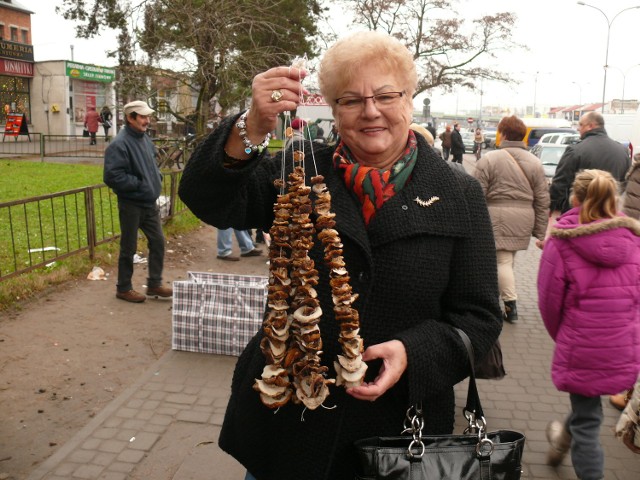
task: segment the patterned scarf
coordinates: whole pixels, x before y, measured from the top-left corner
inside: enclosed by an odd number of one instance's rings
[[[415,135],[412,130],[409,130],[407,143],[403,155],[390,169],[383,171],[373,167],[364,166],[354,160],[349,148],[341,141],[337,147],[333,155],[334,167],[338,170],[342,170],[347,188],[354,192],[362,204],[362,211],[366,227],[371,220],[386,201],[391,198],[401,190],[410,178],[417,158],[417,143]]]

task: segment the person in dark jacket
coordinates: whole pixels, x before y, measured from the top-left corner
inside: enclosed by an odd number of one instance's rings
[[[465,348],[454,326],[470,335],[477,359],[484,357],[499,336],[501,325],[497,283],[495,247],[489,216],[480,185],[471,176],[449,167],[423,139],[410,130],[417,76],[411,53],[399,41],[381,32],[365,31],[340,40],[325,53],[319,68],[320,91],[331,107],[341,141],[333,147],[304,140],[295,150],[306,152],[306,183],[321,174],[331,196],[331,207],[350,286],[357,299],[349,299],[358,313],[363,348],[362,359],[368,366],[363,383],[346,387],[331,385],[322,407],[313,409],[291,402],[275,410],[266,407],[253,387],[272,363],[261,351],[273,333],[262,329],[248,344],[237,362],[219,444],[250,471],[246,478],[265,480],[353,480],[358,467],[353,442],[364,437],[399,434],[407,408],[420,401],[425,407],[425,433],[451,433],[454,423],[454,385],[470,374]],[[293,152],[271,158],[265,145],[280,113],[298,108],[305,69],[281,66],[257,75],[253,80],[250,111],[226,118],[196,149],[184,171],[178,194],[195,215],[218,228],[270,228],[274,221],[274,203],[283,199],[273,180],[290,177]],[[309,246],[308,256],[319,276],[314,287],[322,313],[319,324],[322,346],[321,364],[328,378],[337,378],[336,356],[342,353],[340,315],[335,313],[331,281],[335,268],[326,265],[323,242],[317,239]],[[279,294],[280,272],[276,266],[269,279]],[[272,234],[273,255],[291,249],[284,244],[278,247]],[[275,312],[268,304],[265,321]],[[284,212],[278,209],[277,232]],[[310,192],[310,198],[317,202],[319,193]]]
[[[597,169],[610,172],[616,181],[624,184],[626,174],[630,166],[630,160],[627,149],[621,144],[609,138],[606,132],[604,118],[600,113],[593,111],[585,114],[580,118],[578,128],[581,138],[579,143],[567,147],[559,162],[550,187],[550,205],[551,215],[549,225],[553,224],[558,216],[571,208],[570,199],[570,189],[576,175],[580,170],[589,169]]]
[[[149,250],[148,263],[147,296],[158,298],[172,298],[172,289],[162,285],[165,238],[163,233],[159,208],[156,202],[161,192],[162,177],[156,162],[156,150],[152,141],[146,133],[153,111],[144,101],[135,101],[124,105],[125,126],[105,150],[103,181],[117,194],[121,234],[116,297],[129,302],[140,303],[145,302],[146,296],[134,290],[132,284],[133,262],[137,247],[138,229],[142,230],[148,241]]]
[[[456,162],[462,164],[463,156],[465,149],[460,130],[461,127],[459,123],[454,123],[454,128],[451,134],[451,153],[453,157],[453,162]]]
[[[104,105],[101,111],[100,116],[100,120],[102,124],[104,132],[105,142],[108,142],[110,138],[109,135],[109,131],[112,126],[112,121],[113,115],[110,109],[107,105]]]

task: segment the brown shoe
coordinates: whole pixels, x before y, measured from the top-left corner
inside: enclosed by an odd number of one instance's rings
[[[124,292],[117,291],[116,296],[119,299],[125,300],[125,301],[133,303],[141,303],[145,302],[146,298],[143,294],[139,293],[132,289],[131,290]]]
[[[238,261],[240,260],[239,257],[231,255],[223,256],[219,255],[218,254],[217,259],[225,261]]]
[[[262,250],[255,248],[250,251],[245,253],[241,253],[241,257],[249,257],[260,256],[263,254]]]
[[[609,398],[610,403],[616,408],[621,411],[625,408],[631,397],[633,392],[633,388],[629,390],[615,395],[611,395]]]
[[[146,292],[147,296],[157,298],[171,298],[173,294],[172,288],[168,287],[159,286],[157,287],[148,287]]]

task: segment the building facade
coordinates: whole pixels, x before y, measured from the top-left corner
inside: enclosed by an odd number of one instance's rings
[[[34,75],[34,55],[31,37],[31,11],[15,0],[0,0],[0,124],[3,128],[8,117],[13,114],[24,114],[28,122],[31,118],[31,80]]]

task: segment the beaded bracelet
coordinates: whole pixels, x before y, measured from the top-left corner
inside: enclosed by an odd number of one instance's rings
[[[240,116],[236,125],[239,131],[240,138],[245,146],[244,152],[249,155],[253,152],[257,152],[261,153],[269,144],[271,136],[271,132],[267,134],[263,142],[258,145],[255,145],[247,138],[246,121],[249,111],[248,109]]]

